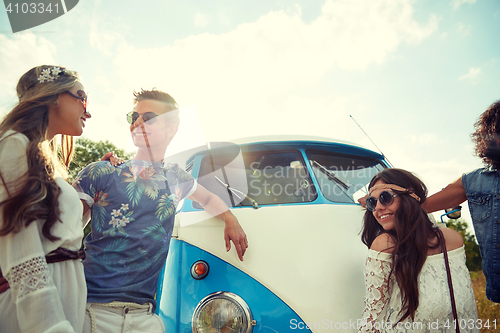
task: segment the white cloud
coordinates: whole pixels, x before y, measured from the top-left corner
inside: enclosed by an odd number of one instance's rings
[[[45,38],[35,34],[29,32],[21,32],[7,36],[0,33],[0,99],[2,102],[3,113],[9,110],[17,101],[15,90],[19,78],[27,71],[33,67],[45,64],[55,64],[54,57],[56,50],[55,46]]]
[[[450,3],[456,11],[461,5],[466,3],[469,4],[475,4],[477,0],[452,0]]]
[[[194,22],[195,26],[202,27],[206,27],[208,24],[209,23],[208,16],[198,12],[198,13],[195,14],[194,18]]]
[[[360,71],[391,58],[400,45],[417,43],[436,31],[437,21],[433,15],[423,22],[414,20],[411,0],[378,0],[370,1],[330,0],[325,2],[318,17],[305,24],[299,7],[281,11],[271,11],[254,22],[242,24],[227,33],[216,35],[205,33],[178,40],[170,45],[151,48],[137,48],[126,43],[127,26],[123,23],[108,20],[100,14],[101,2],[97,0],[90,22],[90,46],[114,56],[113,82],[104,75],[94,75],[91,80],[85,80],[85,85],[91,92],[92,122],[85,134],[99,133],[98,137],[115,141],[125,141],[112,136],[119,131],[109,131],[109,123],[121,124],[124,110],[130,109],[131,89],[157,87],[170,92],[182,106],[194,105],[197,109],[209,140],[220,137],[225,139],[259,134],[280,133],[307,134],[309,127],[303,119],[308,119],[315,124],[315,134],[323,136],[343,136],[350,140],[350,133],[345,131],[352,123],[348,116],[351,112],[362,111],[357,96],[327,96],[320,98],[303,95],[302,90],[332,71]],[[54,46],[39,37],[34,43],[21,42],[24,49],[13,56],[35,54],[36,66],[45,50],[52,45],[49,62],[53,63]],[[20,60],[21,65],[8,68],[23,68],[8,80],[9,88],[26,69],[27,60]],[[95,91],[106,93],[107,99],[100,99]],[[309,117],[311,113],[323,115],[317,119]],[[200,25],[206,17],[199,14]],[[0,49],[4,49],[4,43],[0,40]],[[128,135],[124,124],[123,135]],[[2,60],[9,58],[2,54]]]
[[[430,35],[437,27],[436,19],[432,16],[424,26],[412,19],[413,9],[408,1],[353,1],[341,0],[326,2],[322,9],[322,14],[310,24],[305,24],[297,14],[287,14],[282,11],[268,13],[255,22],[240,25],[234,30],[226,34],[219,35],[201,34],[180,40],[171,46],[152,49],[137,49],[130,47],[124,48],[117,58],[117,64],[123,66],[129,59],[140,58],[145,55],[160,59],[167,63],[175,63],[183,59],[192,60],[189,72],[216,74],[212,77],[247,74],[254,79],[262,78],[262,74],[267,73],[266,77],[279,78],[281,82],[320,76],[327,70],[337,67],[348,70],[362,70],[372,63],[380,63],[402,43],[416,43]]]
[[[90,28],[89,39],[90,46],[101,51],[107,56],[111,56],[118,44],[123,42],[124,37],[129,29],[129,26],[118,19],[114,19],[111,23],[104,15],[101,11],[103,10],[102,1],[96,0],[89,21]]]
[[[331,0],[325,2],[318,17],[309,23],[302,21],[300,10],[290,11],[271,11],[254,22],[239,25],[228,33],[216,35],[207,33],[189,36],[170,45],[151,48],[138,48],[122,43],[114,60],[118,73],[127,73],[120,80],[129,85],[153,86],[160,87],[170,92],[184,105],[196,105],[202,119],[204,113],[209,113],[212,122],[224,110],[225,118],[223,124],[233,120],[240,122],[244,113],[250,119],[268,118],[271,107],[281,115],[292,111],[285,108],[291,95],[290,90],[298,90],[319,79],[332,70],[361,71],[372,65],[383,63],[402,44],[413,44],[421,41],[437,30],[437,18],[432,16],[422,23],[413,18],[413,9],[409,0],[385,0],[371,1]],[[276,99],[281,100],[279,105],[269,102]],[[293,112],[304,112],[297,105]],[[296,128],[289,128],[290,131],[301,131]],[[141,66],[129,66],[140,62]],[[273,130],[266,127],[268,134]]]
[[[458,78],[458,81],[464,81],[469,82],[475,85],[479,83],[479,79],[481,72],[481,68],[470,68],[468,73]]]

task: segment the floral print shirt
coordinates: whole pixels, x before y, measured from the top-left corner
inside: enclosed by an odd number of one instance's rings
[[[130,160],[115,168],[108,161],[92,163],[79,173],[74,185],[80,196],[91,208],[91,232],[84,240],[86,255],[84,265],[88,291],[87,302],[106,303],[114,301],[131,302],[142,304],[149,302],[156,306],[154,299],[158,277],[166,259],[173,227],[176,209],[180,200],[193,194],[196,189],[197,184],[194,178],[176,165],[163,165],[159,162],[149,162],[137,160]]]

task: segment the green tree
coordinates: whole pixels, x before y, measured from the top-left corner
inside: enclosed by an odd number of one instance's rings
[[[476,241],[475,235],[467,231],[468,223],[464,219],[461,218],[457,219],[449,219],[446,223],[448,227],[455,230],[461,234],[464,239],[466,256],[466,264],[470,272],[471,271],[479,271],[482,269],[480,252],[479,247]]]
[[[89,164],[100,160],[102,156],[109,152],[114,151],[116,155],[126,160],[132,158],[134,153],[127,153],[122,149],[117,148],[115,145],[108,141],[93,141],[89,139],[81,137],[76,140],[75,145],[75,155],[69,169],[69,175],[70,181],[74,180],[79,172],[86,166]]]

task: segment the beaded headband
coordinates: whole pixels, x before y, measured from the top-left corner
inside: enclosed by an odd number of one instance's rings
[[[63,68],[58,67],[54,66],[53,67],[44,69],[37,79],[39,83],[50,82],[52,82],[58,79],[59,75],[62,73],[66,74],[70,76],[76,77],[75,73],[73,71]]]
[[[399,186],[394,184],[380,184],[372,187],[369,192],[371,194],[374,190],[383,189],[389,189],[404,192],[408,194],[419,202],[422,200],[412,191]]]

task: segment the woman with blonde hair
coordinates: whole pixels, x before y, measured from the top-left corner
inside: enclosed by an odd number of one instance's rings
[[[32,68],[21,77],[17,85],[18,104],[8,113],[0,124],[0,267],[11,288],[0,294],[0,332],[82,332],[86,301],[86,285],[81,260],[84,256],[83,251],[79,251],[83,234],[82,229],[82,206],[76,192],[67,181],[67,170],[73,154],[73,137],[81,135],[87,119],[92,116],[86,111],[87,95],[77,73],[62,67],[42,65]]]

